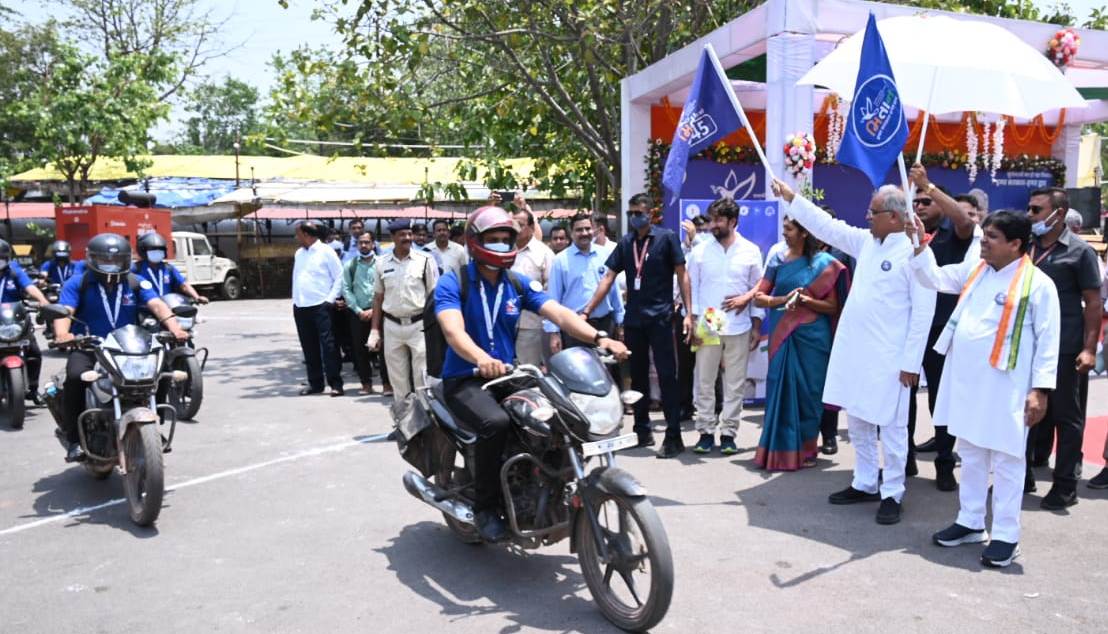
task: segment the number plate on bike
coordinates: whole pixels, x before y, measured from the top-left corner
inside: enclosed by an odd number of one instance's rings
[[[626,448],[635,446],[638,441],[636,434],[628,434],[609,439],[586,443],[582,444],[582,452],[585,457],[589,457],[616,451]]]

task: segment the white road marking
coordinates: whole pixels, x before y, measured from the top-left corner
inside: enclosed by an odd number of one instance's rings
[[[383,433],[335,444],[315,448],[269,460],[195,478],[166,487],[167,492],[207,483],[212,481],[230,477],[282,463],[295,461],[304,458],[342,451],[349,448],[385,439],[388,434]],[[0,530],[0,537],[24,531],[81,516],[106,508],[125,503],[126,498],[117,498],[96,505],[78,508],[70,511]]]

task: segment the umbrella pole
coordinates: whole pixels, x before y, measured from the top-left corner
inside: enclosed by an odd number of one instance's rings
[[[902,182],[902,186],[906,194],[905,201],[907,216],[907,222],[914,222],[914,214],[912,206],[912,194],[903,157],[903,153],[899,153],[897,157],[897,163]],[[914,247],[919,247],[918,236],[913,233],[912,242]]]
[[[921,110],[919,116],[923,116],[923,121],[921,131],[914,163],[917,164],[921,162],[925,140],[931,115],[930,111],[932,106],[937,76],[937,68],[932,70],[932,76],[929,91],[927,106],[926,110]],[[905,180],[908,199],[909,212],[911,212],[911,201],[914,197],[915,191],[915,185],[907,181],[906,176],[902,175]]]

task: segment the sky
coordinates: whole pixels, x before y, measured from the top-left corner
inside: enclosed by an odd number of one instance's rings
[[[275,81],[268,63],[274,53],[290,51],[302,45],[314,47],[340,45],[339,39],[331,25],[327,21],[311,19],[313,10],[322,3],[318,0],[288,0],[289,9],[282,9],[276,0],[200,0],[200,5],[212,9],[218,18],[229,17],[223,43],[228,46],[241,45],[228,55],[211,61],[204,73],[217,80],[225,76],[231,76],[255,85],[264,97]],[[38,22],[52,15],[57,16],[57,3],[49,0],[3,0],[4,4],[19,12],[28,20]],[[167,140],[179,132],[183,113],[178,107],[171,116],[171,120],[154,131],[155,139]],[[1092,8],[1108,4],[1108,0],[1067,0],[1080,23],[1088,16]],[[1047,9],[1056,4],[1055,0],[1034,0],[1037,6]]]

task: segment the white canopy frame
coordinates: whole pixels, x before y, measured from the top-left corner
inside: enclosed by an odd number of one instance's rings
[[[743,81],[732,82],[746,110],[766,110],[766,147],[771,148],[768,158],[775,173],[785,175],[783,155],[771,149],[782,146],[787,136],[797,131],[813,132],[813,117],[826,93],[808,86],[796,86],[797,80],[842,39],[864,28],[870,11],[879,19],[921,13],[920,8],[855,0],[770,0],[621,82],[621,187],[624,209],[631,195],[647,189],[646,164],[651,123],[651,107],[666,98],[678,108],[689,91],[704,44],[711,43],[726,70],[763,54],[767,56],[766,84]],[[1082,41],[1077,60],[1065,73],[1077,87],[1108,87],[1108,32],[1077,29]],[[1053,149],[1053,155],[1067,165],[1067,187],[1076,186],[1082,124],[1108,120],[1108,100],[1089,100],[1089,108],[1067,111],[1063,131]],[[1059,27],[1052,24],[930,10],[953,18],[986,21],[1002,26],[1033,47],[1043,48]],[[1045,123],[1057,122],[1058,112],[1044,114]],[[952,115],[938,120],[958,120],[961,115]],[[907,116],[915,116],[913,109],[907,109]]]

